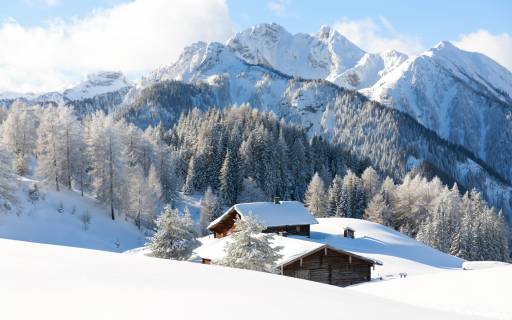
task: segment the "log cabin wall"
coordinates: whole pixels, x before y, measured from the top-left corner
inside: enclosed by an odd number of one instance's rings
[[[214,238],[221,238],[226,236],[230,234],[234,231],[234,226],[235,220],[239,218],[241,216],[235,211],[237,210],[232,210],[226,217],[213,228],[210,230],[214,233]]]
[[[340,252],[328,249],[322,249],[293,263],[284,267],[283,272],[284,275],[343,287],[359,283],[366,282],[371,280],[371,271],[372,263]]]

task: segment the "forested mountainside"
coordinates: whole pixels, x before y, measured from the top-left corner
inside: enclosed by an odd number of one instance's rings
[[[437,175],[447,183],[458,182],[462,189],[478,188],[489,202],[508,213],[511,207],[510,202],[512,189],[507,179],[472,153],[439,137],[436,133],[424,127],[408,115],[369,100],[358,92],[341,89],[325,81],[290,78],[280,102],[274,111],[275,104],[262,105],[263,110],[271,110],[280,117],[308,128],[309,138],[318,135],[341,146],[345,153],[353,154],[384,173],[401,180],[407,172],[415,168],[427,175]],[[205,111],[212,104],[221,108],[227,108],[233,102],[227,94],[220,97],[219,93],[225,88],[203,83],[197,85],[184,83],[177,81],[160,81],[141,90],[132,104],[121,107],[121,114],[131,121],[142,127],[159,123],[171,124],[182,112],[190,110],[194,106]],[[266,98],[265,93],[260,97],[260,91],[254,90],[253,100],[260,101]],[[262,69],[263,66],[249,66]],[[279,81],[286,81],[277,75]],[[316,104],[310,105],[313,100]]]

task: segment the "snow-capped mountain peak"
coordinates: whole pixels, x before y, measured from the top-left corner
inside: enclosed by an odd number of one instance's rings
[[[121,72],[103,71],[87,75],[86,80],[81,82],[74,86],[64,91],[63,93],[66,98],[73,101],[86,99],[103,94],[117,91],[128,88],[132,86]]]

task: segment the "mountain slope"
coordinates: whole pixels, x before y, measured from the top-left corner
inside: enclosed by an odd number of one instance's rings
[[[0,268],[0,295],[4,298],[0,314],[2,318],[11,319],[76,319],[158,319],[172,314],[172,319],[203,319],[206,315],[212,319],[261,319],[267,317],[287,319],[338,318],[377,319],[480,319],[463,313],[445,312],[402,304],[341,288],[293,278],[257,272],[206,265],[64,247],[29,243],[0,239],[0,250],[3,259]],[[228,312],[221,311],[219,306],[225,306],[228,299],[234,299],[235,303],[229,303]]]
[[[383,77],[373,86],[362,91],[365,95],[390,107],[406,112],[425,126],[451,142],[463,146],[478,156],[508,179],[512,179],[512,168],[508,165],[512,154],[512,101],[509,97],[512,93],[512,74],[490,59],[480,54],[465,52],[446,42],[444,42],[420,56],[411,58]]]

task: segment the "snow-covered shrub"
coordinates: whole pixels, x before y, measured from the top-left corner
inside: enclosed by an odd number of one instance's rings
[[[152,250],[153,256],[168,259],[185,260],[191,255],[192,251],[198,244],[194,227],[190,214],[187,209],[183,214],[180,214],[178,210],[167,206],[156,221],[157,231],[149,240],[148,247]]]
[[[224,258],[219,261],[214,261],[215,264],[244,269],[267,272],[274,272],[276,263],[281,256],[279,252],[283,247],[272,247],[270,242],[273,235],[260,233],[266,228],[261,224],[252,216],[247,216],[242,219],[238,219],[235,223],[235,231],[232,236],[232,240],[226,245]]]

